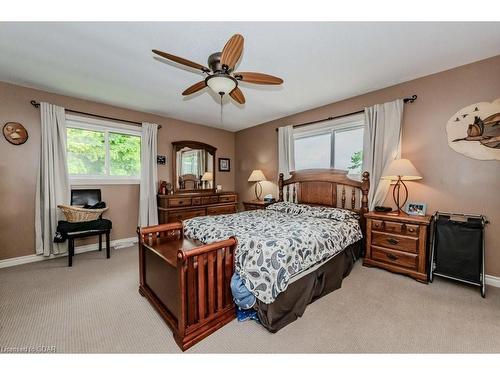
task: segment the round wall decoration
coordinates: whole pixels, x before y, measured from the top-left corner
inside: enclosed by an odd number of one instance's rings
[[[28,138],[28,133],[24,126],[19,123],[15,122],[9,122],[4,125],[3,130],[3,134],[7,141],[15,145],[20,145],[26,142]]]
[[[500,98],[491,103],[485,102],[472,104],[460,110],[451,117],[446,126],[448,142],[449,146],[455,151],[472,158],[482,160],[500,160]]]

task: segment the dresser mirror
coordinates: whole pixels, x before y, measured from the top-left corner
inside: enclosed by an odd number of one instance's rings
[[[173,179],[174,193],[193,192],[214,191],[216,185],[215,176],[215,156],[216,148],[210,145],[204,143],[193,141],[180,141],[172,143],[173,147],[173,169]]]

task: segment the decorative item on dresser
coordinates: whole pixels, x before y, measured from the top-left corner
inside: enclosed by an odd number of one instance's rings
[[[431,220],[431,216],[411,216],[404,214],[396,215],[388,213],[376,212],[370,212],[365,215],[367,221],[366,240],[366,253],[363,261],[363,265],[368,266],[376,266],[390,271],[407,275],[421,282],[427,283],[428,279],[428,230]]]
[[[268,206],[276,202],[273,202],[275,201],[269,202],[261,200],[253,200],[251,201],[244,201],[243,204],[246,211],[253,210],[265,209]]]
[[[222,192],[220,193],[208,192],[199,193],[162,195],[158,195],[158,215],[160,224],[185,220],[193,217],[210,215],[227,214],[237,212],[237,194],[234,192]]]

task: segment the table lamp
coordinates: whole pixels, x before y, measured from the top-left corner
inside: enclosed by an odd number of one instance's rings
[[[262,187],[260,183],[262,181],[266,181],[266,178],[261,170],[253,170],[251,174],[248,179],[249,182],[256,182],[255,187],[255,192],[256,200],[260,200],[260,197],[262,193]]]
[[[396,181],[393,191],[393,198],[395,203],[397,207],[397,211],[394,212],[394,214],[400,215],[405,204],[408,198],[408,190],[404,182],[405,181],[415,180],[419,180],[423,178],[418,171],[411,162],[407,159],[398,159],[392,161],[388,168],[384,171],[384,175],[380,179]],[[401,204],[400,195],[401,185],[404,189],[403,193],[404,199]]]
[[[213,173],[211,172],[205,172],[202,177],[201,180],[202,181],[204,181],[205,189],[207,186],[205,185],[209,184],[209,182],[213,180]]]

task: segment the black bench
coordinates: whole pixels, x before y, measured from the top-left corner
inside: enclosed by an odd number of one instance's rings
[[[84,230],[72,231],[67,232],[68,244],[68,266],[72,267],[72,258],[74,255],[74,240],[77,238],[81,238],[99,235],[99,251],[102,251],[102,235],[104,234],[106,238],[106,258],[110,259],[110,239],[111,221],[104,219],[100,215],[98,220],[86,223],[89,227]],[[101,201],[101,189],[77,189],[75,190],[71,190],[71,205],[93,205],[96,203]]]

